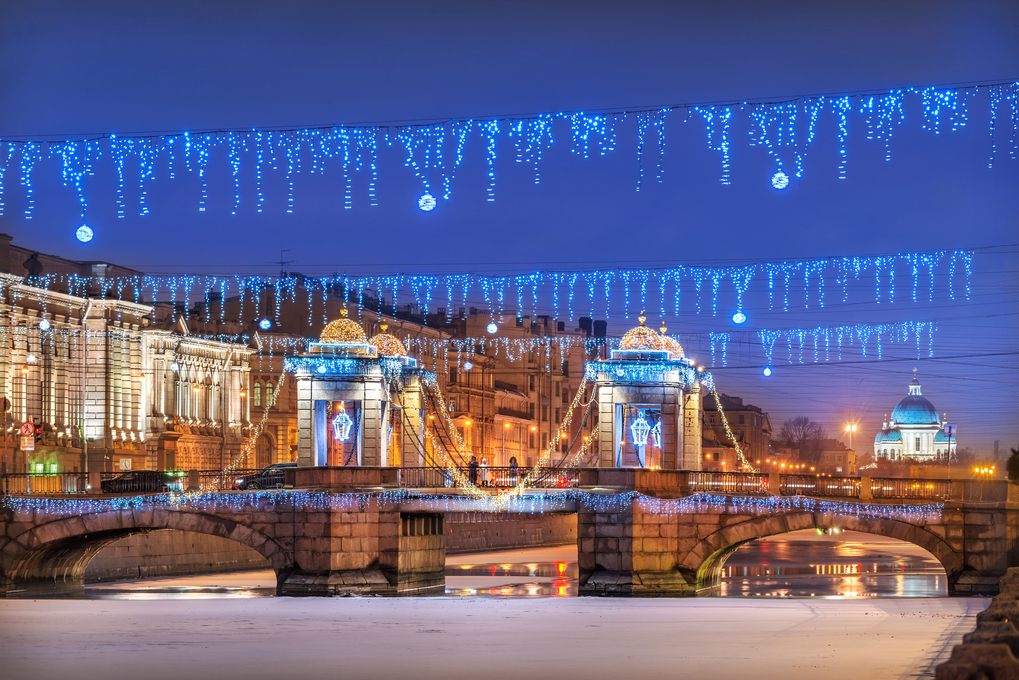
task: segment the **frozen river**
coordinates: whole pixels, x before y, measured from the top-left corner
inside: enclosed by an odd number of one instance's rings
[[[70,677],[103,680],[126,678],[342,678],[500,678],[577,676],[596,679],[641,676],[696,678],[908,678],[933,676],[933,669],[975,624],[975,616],[990,599],[933,597],[944,593],[943,573],[922,550],[866,535],[827,537],[798,533],[783,540],[757,541],[729,558],[720,597],[663,599],[576,598],[576,548],[546,548],[448,557],[447,596],[415,598],[275,598],[272,571],[119,582],[89,586],[85,598],[0,600],[0,665],[5,679]]]

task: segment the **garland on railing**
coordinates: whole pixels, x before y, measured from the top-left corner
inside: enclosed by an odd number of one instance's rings
[[[504,496],[483,495],[475,497],[458,494],[425,494],[400,489],[391,491],[337,494],[318,491],[259,491],[241,494],[213,492],[124,496],[112,498],[73,499],[6,495],[0,496],[0,504],[18,512],[32,512],[45,515],[80,515],[159,507],[196,510],[207,512],[222,510],[241,512],[255,511],[266,504],[284,509],[362,511],[371,503],[386,505],[405,503],[411,501],[438,512],[481,511],[504,511],[509,500]],[[833,519],[844,516],[922,522],[941,517],[944,507],[943,503],[932,503],[891,505],[815,499],[807,496],[781,496],[747,497],[700,493],[677,499],[654,498],[634,491],[617,494],[598,494],[572,489],[545,491],[515,498],[511,506],[514,512],[537,513],[571,510],[573,504],[582,504],[587,510],[600,513],[621,512],[636,503],[644,512],[665,516],[673,516],[707,511],[746,514],[809,512],[831,515]]]

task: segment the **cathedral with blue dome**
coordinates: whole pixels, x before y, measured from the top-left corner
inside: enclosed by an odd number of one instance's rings
[[[955,455],[956,441],[945,434],[943,422],[932,403],[921,394],[921,387],[914,368],[914,376],[910,383],[908,395],[901,400],[894,408],[890,418],[886,415],[881,429],[876,435],[874,445],[875,457],[891,460],[911,459],[921,461],[947,460]]]

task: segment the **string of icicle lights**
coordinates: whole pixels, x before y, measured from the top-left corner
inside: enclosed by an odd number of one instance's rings
[[[334,493],[318,491],[264,491],[241,493],[204,492],[200,493],[121,496],[114,498],[74,499],[4,495],[0,502],[15,512],[39,515],[83,515],[159,507],[207,512],[223,511],[254,512],[277,506],[285,513],[295,509],[314,511],[363,511],[374,504],[387,505],[414,502],[418,507],[439,512],[505,511],[505,503],[495,496],[471,496],[446,492],[423,495],[420,491],[394,490],[359,493]],[[678,499],[660,499],[632,491],[616,494],[597,494],[574,489],[566,489],[520,495],[513,500],[513,511],[534,513],[571,511],[579,505],[592,512],[607,513],[623,511],[635,504],[644,512],[665,516],[675,516],[709,511],[736,514],[780,514],[802,512],[814,512],[837,516],[892,519],[917,522],[940,518],[944,507],[942,503],[886,504],[822,500],[804,496],[732,496],[709,494],[698,494]]]
[[[367,204],[377,206],[377,187],[381,166],[380,147],[396,147],[404,156],[403,164],[420,180],[422,193],[413,197],[420,209],[429,212],[452,197],[453,182],[473,139],[480,143],[484,154],[488,201],[494,201],[499,156],[534,167],[534,183],[541,183],[540,164],[567,126],[570,152],[585,159],[614,152],[621,125],[632,117],[636,144],[636,191],[640,191],[651,172],[658,183],[664,180],[667,129],[686,122],[702,123],[708,147],[719,155],[721,184],[731,184],[730,151],[737,138],[762,149],[772,163],[768,173],[772,187],[781,191],[803,177],[807,152],[821,130],[837,137],[837,177],[845,179],[849,165],[848,142],[850,131],[862,124],[867,139],[883,144],[885,160],[891,160],[891,141],[898,126],[915,119],[933,135],[967,126],[969,101],[983,90],[988,98],[989,167],[997,158],[999,115],[1005,114],[1008,156],[1016,158],[1019,123],[1019,81],[952,87],[908,87],[864,94],[805,96],[782,101],[743,101],[725,104],[689,104],[603,113],[561,112],[493,119],[453,119],[430,124],[345,126],[281,129],[239,129],[150,135],[105,135],[89,139],[53,140],[0,139],[0,215],[3,207],[3,172],[15,163],[27,195],[25,217],[31,219],[35,205],[32,174],[45,158],[60,158],[64,184],[75,189],[84,219],[88,205],[84,180],[94,174],[98,160],[109,159],[117,175],[116,201],[119,218],[127,214],[125,185],[129,180],[137,186],[139,215],[149,214],[148,184],[161,175],[171,179],[184,172],[196,174],[201,184],[197,210],[207,211],[209,168],[229,166],[234,190],[231,215],[242,211],[242,194],[254,193],[253,210],[261,213],[265,207],[264,176],[268,169],[285,172],[287,185],[286,212],[295,211],[295,179],[301,174],[338,173],[343,186],[343,208],[354,207],[354,175],[367,174]],[[919,116],[906,116],[907,106],[919,105]],[[219,154],[226,154],[228,163],[218,163]]]
[[[728,267],[687,266],[577,270],[547,270],[512,276],[491,276],[466,272],[441,275],[398,274],[365,276],[332,275],[319,277],[289,276],[140,275],[100,277],[55,273],[32,278],[29,285],[10,285],[13,297],[38,299],[45,309],[51,290],[83,297],[122,299],[139,303],[168,302],[185,305],[203,301],[205,321],[227,321],[227,301],[238,309],[231,318],[265,317],[264,331],[279,323],[284,303],[305,304],[310,324],[320,317],[326,323],[329,296],[354,297],[361,307],[368,292],[393,308],[410,302],[424,317],[444,308],[446,321],[454,319],[454,309],[474,307],[480,295],[496,333],[498,321],[551,309],[553,319],[630,317],[634,309],[658,310],[661,316],[703,312],[709,294],[711,316],[718,316],[720,292],[724,290],[734,324],[745,323],[744,298],[756,280],[766,290],[769,310],[821,308],[850,301],[850,283],[871,279],[874,303],[933,301],[939,275],[950,299],[970,298],[973,250],[948,250],[877,255],[760,262]],[[830,284],[842,289],[834,301],[830,299]],[[270,291],[274,296],[271,310],[264,298]],[[902,276],[909,276],[909,286],[901,285]]]
[[[774,366],[775,347],[784,340],[787,363],[821,362],[842,361],[844,349],[856,348],[864,358],[871,349],[881,361],[885,344],[915,344],[917,359],[934,357],[933,340],[939,325],[934,321],[903,321],[894,323],[827,326],[796,328],[678,334],[671,335],[688,349],[706,338],[710,349],[710,366],[728,367],[728,351],[731,344],[761,348],[763,366]],[[583,335],[539,336],[521,338],[489,336],[451,338],[408,335],[401,339],[411,356],[428,360],[435,370],[469,370],[478,353],[515,362],[532,356],[550,372],[556,360],[568,360],[572,349],[582,349],[586,357],[605,348],[618,348],[620,337],[590,338]],[[56,356],[76,349],[79,343],[106,338],[112,343],[124,348],[142,341],[142,331],[50,327],[44,331],[37,327],[3,326],[0,330],[0,357],[8,354],[6,338],[10,338],[38,356]],[[261,334],[249,360],[254,370],[264,370],[269,357],[281,355],[292,357],[308,350],[309,339],[282,335]],[[254,336],[247,334],[187,335],[197,340],[211,340],[250,346]],[[213,350],[198,344],[193,350],[189,344],[180,361],[187,362],[197,356],[213,356]],[[313,370],[322,365],[333,371],[336,364],[312,359],[292,359],[291,368],[304,361]],[[401,367],[397,361],[394,367],[385,366],[399,372]],[[349,371],[356,371],[356,362],[351,361]]]

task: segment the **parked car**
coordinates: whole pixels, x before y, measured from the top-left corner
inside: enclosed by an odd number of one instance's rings
[[[186,484],[186,479],[182,474],[168,471],[132,470],[100,482],[102,493],[127,493],[183,491]]]
[[[256,472],[243,475],[237,478],[233,486],[234,490],[252,490],[281,488],[284,484],[285,474],[286,469],[296,467],[297,463],[277,463],[266,467]]]

